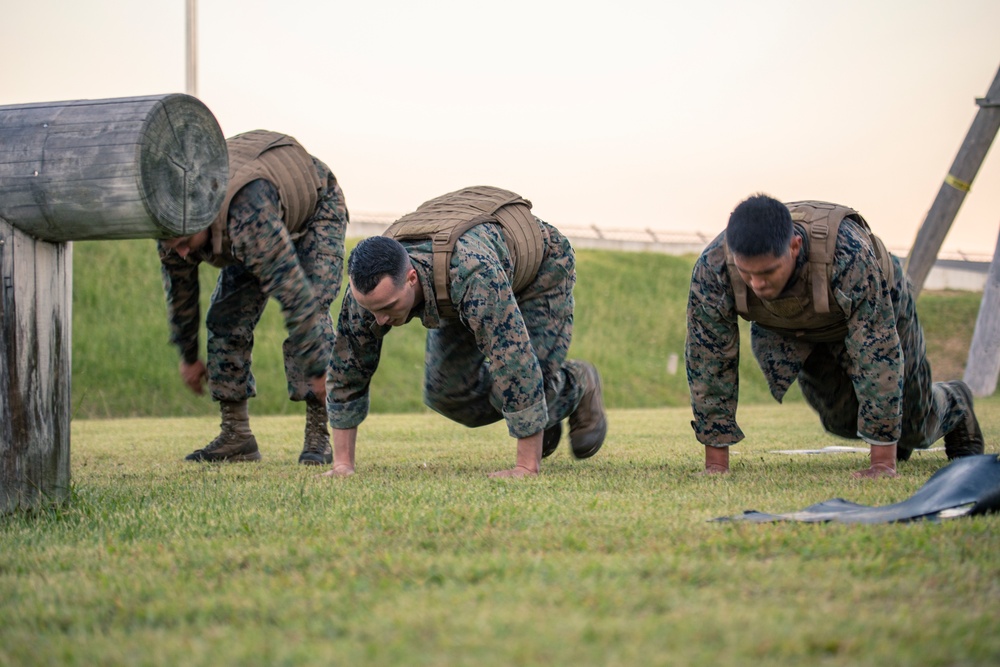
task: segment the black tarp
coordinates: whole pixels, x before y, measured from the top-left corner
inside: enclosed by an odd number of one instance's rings
[[[1000,458],[992,453],[956,459],[934,473],[922,487],[907,500],[882,507],[871,507],[836,498],[812,505],[800,511],[773,515],[749,509],[738,515],[713,519],[713,521],[740,521],[763,522],[786,521],[860,523],[872,524],[924,520],[936,520],[961,516],[983,514],[1000,511]]]

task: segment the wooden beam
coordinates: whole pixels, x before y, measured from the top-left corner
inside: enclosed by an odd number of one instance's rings
[[[985,98],[976,101],[980,108],[950,169],[926,217],[919,230],[904,267],[912,283],[914,298],[918,295],[936,259],[942,244],[965,198],[1000,127],[1000,71],[999,69]]]
[[[224,137],[214,115],[196,98],[181,94],[0,106],[0,217],[32,236],[51,242],[88,239],[161,238],[189,235],[208,227],[218,211],[228,183],[228,154]]]

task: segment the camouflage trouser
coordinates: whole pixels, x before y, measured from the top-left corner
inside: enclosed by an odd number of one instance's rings
[[[546,256],[540,267],[535,281],[519,294],[517,300],[534,351],[542,371],[548,415],[546,428],[566,418],[576,409],[587,386],[585,369],[578,363],[566,358],[572,337],[574,300],[575,260],[571,245],[557,230],[548,226],[549,240]],[[426,344],[424,401],[433,410],[465,426],[476,427],[502,420],[502,398],[495,390],[486,359],[476,346],[474,335],[457,319],[443,320],[441,328],[429,330]]]
[[[902,449],[926,449],[961,423],[970,407],[963,396],[947,383],[931,383],[931,369],[926,357],[925,342],[912,297],[907,287],[901,286],[895,299],[898,310],[896,326],[904,358],[901,436],[897,446]],[[849,363],[843,343],[819,344],[807,359],[797,378],[806,401],[819,413],[823,427],[830,433],[847,438],[858,438],[857,429],[859,402],[848,373]]]
[[[251,368],[254,330],[267,304],[268,296],[262,289],[260,281],[242,265],[236,264],[222,269],[212,295],[206,318],[208,379],[213,399],[220,401],[239,401],[256,395],[255,381]],[[282,238],[262,240],[266,243],[292,243],[294,248],[293,262],[297,261],[311,284],[312,292],[325,316],[322,320],[323,333],[331,350],[334,342],[334,329],[329,310],[339,291],[342,279],[346,219],[342,193],[338,187],[328,191],[318,204],[314,216],[304,224],[301,235],[292,242],[282,228]],[[295,351],[286,339],[283,344],[283,356],[289,396],[292,401],[304,401],[310,394],[308,379],[296,360]],[[240,216],[275,215],[274,207],[255,196],[257,181],[248,185],[233,198],[230,208],[231,214]]]

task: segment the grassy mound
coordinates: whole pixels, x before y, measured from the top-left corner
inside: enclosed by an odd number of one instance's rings
[[[183,387],[177,375],[177,352],[169,345],[160,270],[153,241],[74,242],[73,363],[74,418],[201,415],[216,413],[210,398],[194,396]],[[593,361],[601,371],[609,407],[640,408],[687,405],[688,394],[683,364],[687,287],[694,258],[655,254],[584,250],[578,251],[575,330],[571,356]],[[929,293],[920,297],[919,312],[927,334],[928,352],[938,380],[961,377],[981,295],[969,293]],[[393,332],[386,340],[381,366],[372,384],[372,409],[376,412],[411,412],[424,410],[421,399],[425,329],[415,323]],[[288,401],[280,350],[285,332],[279,309],[270,303],[255,334],[254,368],[259,394],[250,407],[253,414],[298,414],[303,408]],[[742,357],[741,400],[748,404],[771,399],[746,345]],[[201,272],[203,314],[218,272],[206,265]]]

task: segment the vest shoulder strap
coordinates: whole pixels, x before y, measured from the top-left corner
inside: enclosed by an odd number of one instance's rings
[[[722,240],[726,262],[734,297],[735,306],[738,313],[745,316],[749,314],[749,308],[747,292],[748,288],[745,282],[740,275],[735,263],[734,255],[730,249],[725,238],[725,232],[722,232]]]
[[[830,300],[829,271],[833,261],[840,224],[843,219],[851,215],[858,215],[854,209],[826,202],[809,200],[787,203],[793,221],[804,225],[809,237],[809,254],[808,261],[812,294],[812,304],[816,313],[825,314],[830,312]]]

